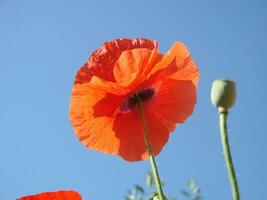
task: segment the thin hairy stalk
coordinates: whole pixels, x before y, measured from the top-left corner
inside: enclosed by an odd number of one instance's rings
[[[231,154],[229,142],[228,137],[227,124],[227,120],[228,112],[226,111],[220,111],[219,114],[220,121],[221,137],[224,155],[228,172],[228,174],[231,186],[232,192],[233,200],[239,200],[240,198],[237,180],[235,172]]]

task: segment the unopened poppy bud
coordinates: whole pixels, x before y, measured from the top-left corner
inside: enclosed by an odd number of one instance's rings
[[[213,105],[219,109],[219,112],[226,111],[231,107],[234,105],[236,98],[236,86],[234,81],[226,79],[218,79],[213,82],[211,90],[211,100]]]

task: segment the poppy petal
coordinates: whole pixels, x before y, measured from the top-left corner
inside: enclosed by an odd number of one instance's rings
[[[54,192],[46,192],[33,195],[26,196],[16,199],[19,200],[82,200],[82,198],[78,192],[72,191],[58,191]]]
[[[116,82],[122,86],[123,87],[128,87],[132,88],[138,84],[139,83],[145,80],[147,75],[151,70],[156,63],[162,58],[162,54],[161,56],[156,49],[152,51],[148,49],[133,49],[135,50],[130,50],[124,51],[114,65],[113,69]]]
[[[70,107],[70,112],[69,114],[71,122],[77,136],[82,143],[86,146],[92,149],[107,153],[113,154],[118,152],[119,144],[119,140],[112,129],[114,119],[112,117],[118,108],[121,103],[124,99],[124,95],[120,96],[109,93],[104,88],[100,89],[89,83],[79,84],[74,85],[72,92]],[[110,93],[113,91],[108,88]]]
[[[144,160],[148,158],[148,154],[145,143],[144,136],[143,127],[140,120],[139,111],[135,110],[127,113],[118,114],[115,118],[114,125],[114,131],[116,132],[116,136],[120,139],[120,146],[118,154],[124,159],[132,162],[137,161]],[[169,132],[166,128],[156,116],[151,113],[145,111],[145,116],[148,128],[149,136],[152,150],[156,156],[160,152],[164,145],[168,140],[169,136]]]
[[[129,93],[131,91],[130,89],[121,87],[118,83],[114,82],[112,82],[106,81],[102,79],[95,76],[93,76],[90,82],[90,86],[93,88],[104,91],[114,94],[121,95]]]
[[[162,122],[157,116],[152,113],[145,107],[145,118],[147,123],[149,135],[150,143],[151,143],[151,147],[153,151],[154,155],[158,155],[161,151],[163,147],[167,142],[169,138],[169,132]],[[148,157],[148,153],[146,153],[144,158],[142,159],[147,159]]]
[[[114,119],[109,117],[98,117],[84,123],[75,129],[77,135],[82,143],[87,147],[93,150],[108,154],[118,154],[119,146],[120,146],[120,142],[119,138],[117,138],[114,131],[113,130]]]
[[[118,39],[107,42],[104,43],[102,47],[96,50],[90,57],[87,63],[84,64],[80,69],[77,74],[74,83],[85,83],[90,81],[93,76],[97,76],[108,81],[115,81],[113,73],[113,66],[116,61],[120,56],[123,51],[141,48],[151,49],[149,50],[157,49],[158,46],[157,41],[141,38],[131,39],[128,38],[124,39]]]
[[[151,100],[148,105],[147,109],[160,119],[164,124],[169,131],[173,131],[177,123],[182,123],[192,114],[196,100],[196,88],[192,81],[185,80],[181,80],[177,81],[177,80],[166,79],[160,82],[155,85],[156,91],[156,95]]]
[[[199,76],[199,72],[196,65],[193,60],[192,57],[189,52],[185,45],[180,42],[175,42],[171,48],[163,57],[160,62],[157,63],[153,68],[150,74],[149,75],[153,77],[155,80],[155,76],[157,77],[157,81],[167,77],[168,78],[178,80],[192,80],[195,86],[197,86]]]

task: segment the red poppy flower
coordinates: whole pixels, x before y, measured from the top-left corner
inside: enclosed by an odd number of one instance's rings
[[[38,194],[27,196],[22,197],[16,200],[82,200],[82,198],[79,193],[78,193],[74,191],[58,191],[54,192],[46,192]]]
[[[95,51],[86,63],[81,67],[76,76],[72,91],[70,107],[70,119],[75,132],[77,136],[84,145],[92,149],[105,153],[112,154],[116,154],[129,161],[137,161],[146,159],[148,155],[145,144],[143,131],[137,107],[137,96],[142,103],[147,124],[151,146],[155,155],[159,153],[168,139],[170,132],[174,131],[176,123],[182,123],[192,114],[194,106],[196,102],[196,89],[199,77],[199,72],[187,48],[181,42],[175,42],[169,51],[165,54],[159,53],[156,41],[145,39],[116,39],[116,40],[105,42],[103,46]]]

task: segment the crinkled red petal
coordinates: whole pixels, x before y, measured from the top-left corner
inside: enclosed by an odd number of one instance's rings
[[[126,38],[122,39],[117,39],[104,43],[102,47],[96,50],[90,57],[87,63],[84,64],[80,69],[77,74],[74,83],[83,83],[91,81],[92,76],[96,76],[105,80],[114,82],[115,80],[113,73],[113,68],[114,64],[119,57],[123,51],[141,48],[146,48],[151,50],[156,49],[158,45],[157,41],[141,38],[131,39]]]
[[[73,191],[57,191],[55,192],[46,192],[33,195],[26,196],[16,199],[19,200],[82,200],[82,199],[81,195],[77,192]]]

